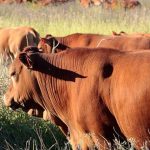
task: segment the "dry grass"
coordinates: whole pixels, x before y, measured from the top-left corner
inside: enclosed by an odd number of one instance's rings
[[[79,2],[69,2],[65,4],[59,5],[51,5],[47,7],[39,7],[33,4],[19,5],[14,4],[12,5],[0,5],[0,27],[32,26],[43,36],[48,33],[57,36],[61,36],[77,32],[88,33],[92,33],[111,34],[113,30],[117,32],[124,31],[130,33],[136,32],[145,33],[150,33],[150,5],[149,0],[140,0],[143,5],[142,9],[138,9],[126,11],[120,9],[112,10],[105,10],[100,7],[92,7],[88,9],[84,9],[80,7]],[[11,112],[5,109],[5,107],[1,107],[0,112],[0,149],[21,149],[19,150],[25,149],[27,150],[32,149],[36,150],[39,149],[43,150],[48,149],[69,149],[68,144],[63,136],[58,130],[58,129],[48,123],[42,121],[28,116],[21,112],[22,113]],[[1,74],[0,75],[0,100],[2,103],[3,96],[9,82],[8,72],[7,67],[0,65]],[[124,143],[120,143],[117,139],[116,142],[116,149],[123,150]],[[133,149],[132,145],[126,149]],[[40,133],[34,130],[40,130],[41,135]]]

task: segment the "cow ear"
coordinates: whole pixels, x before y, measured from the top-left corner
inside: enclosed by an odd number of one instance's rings
[[[19,60],[29,69],[33,69],[33,62],[30,56],[32,55],[29,55],[28,57],[27,53],[23,52],[19,54]]]
[[[127,33],[123,31],[120,31],[120,35],[127,35]]]
[[[45,38],[41,38],[40,41],[43,43],[41,44],[45,44],[46,43],[46,39]]]
[[[117,32],[113,31],[112,30],[112,35],[117,36],[119,34]]]
[[[51,34],[48,34],[44,37],[47,39],[49,39],[53,37]]]

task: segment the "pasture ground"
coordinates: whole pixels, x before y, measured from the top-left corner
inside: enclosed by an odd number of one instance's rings
[[[119,31],[124,31],[128,33],[150,33],[150,5],[149,0],[141,0],[142,5],[142,9],[137,9],[125,11],[121,8],[117,8],[114,10],[105,10],[99,6],[100,7],[95,6],[85,9],[80,6],[79,1],[73,2],[69,2],[64,4],[60,4],[50,5],[46,7],[42,7],[32,4],[24,4],[0,5],[0,27],[32,26],[34,28],[43,36],[47,34],[51,34],[57,36],[63,36],[69,34],[78,32],[87,33],[112,34],[112,31],[121,32]],[[70,149],[69,145],[65,138],[55,126],[36,118],[28,116],[19,110],[19,112],[15,112],[8,110],[4,107],[2,102],[4,94],[9,82],[8,72],[5,66],[1,65],[0,68],[1,72],[0,77],[0,101],[1,105],[0,110],[0,150],[29,150],[66,149]],[[119,149],[124,150],[123,145],[126,143],[120,143],[117,140],[116,145],[117,145],[115,149]],[[133,149],[133,146],[131,145],[128,149]]]

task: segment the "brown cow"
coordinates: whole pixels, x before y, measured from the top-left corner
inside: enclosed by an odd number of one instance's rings
[[[114,9],[119,6],[120,2],[119,4],[118,0],[103,0],[103,4],[104,8],[109,9]]]
[[[150,33],[135,33],[129,34],[123,31],[121,31],[118,33],[114,31],[112,31],[112,35],[117,36],[141,36],[150,37]]]
[[[121,0],[123,1],[122,4],[125,9],[136,8],[137,7],[141,7],[141,3],[137,0]]]
[[[118,36],[110,35],[90,34],[75,33],[64,37],[54,37],[50,35],[46,36],[46,37],[41,39],[38,45],[38,48],[48,53],[53,51],[57,52],[68,49],[68,48],[83,47],[93,48],[100,47],[110,48],[119,49],[125,51],[129,51],[135,49],[150,49],[150,37],[146,36],[139,35],[139,36],[134,35],[132,36]]]
[[[2,54],[4,62],[5,60],[6,62],[8,58],[14,59],[20,50],[21,50],[25,47],[30,45],[31,46],[36,46],[39,42],[39,36],[38,32],[34,29],[33,28],[24,26],[25,27],[8,28],[1,28],[0,31],[0,54]]]
[[[150,51],[128,52],[123,52],[115,50],[102,48],[94,49],[77,48],[73,50],[68,50],[55,54],[47,54],[39,53],[35,49],[32,53],[32,49],[28,51],[20,53],[19,57],[16,58],[9,69],[12,80],[11,86],[5,96],[4,103],[7,107],[11,107],[15,110],[19,107],[30,110],[30,106],[32,109],[32,103],[38,103],[43,109],[48,111],[55,118],[59,119],[59,124],[65,131],[65,127],[69,132],[69,139],[72,144],[74,150],[80,147],[83,150],[96,146],[97,148],[106,149],[108,145],[107,142],[113,142],[115,132],[116,133],[121,134],[120,129],[127,139],[131,138],[135,139],[137,147],[138,148],[144,144],[144,142],[150,140],[149,130],[150,126],[150,116],[149,112],[150,100],[150,77]],[[150,148],[150,144],[148,142],[146,147]]]
[[[46,6],[50,4],[59,3],[64,3],[69,1],[67,0],[38,0],[34,3],[44,6]]]
[[[124,10],[128,9],[135,8],[140,6],[141,8],[141,3],[139,1],[135,0],[102,0],[102,4],[105,6],[103,7],[109,9],[107,8],[112,9],[113,9],[117,7],[122,7],[126,9]]]
[[[58,52],[69,49],[71,47],[67,47],[69,46],[63,44],[63,43],[60,42],[61,40],[58,41],[57,39],[59,38],[56,38],[50,35],[46,35],[46,37],[44,38],[40,38],[40,40],[38,44],[38,47],[41,52],[48,53],[53,53]],[[65,42],[64,42],[65,44],[67,43]]]
[[[87,8],[92,4],[94,4],[96,6],[100,5],[102,2],[102,0],[80,0],[81,5],[85,8]]]
[[[19,4],[27,2],[33,2],[33,0],[0,0],[0,4],[11,4],[15,3]]]

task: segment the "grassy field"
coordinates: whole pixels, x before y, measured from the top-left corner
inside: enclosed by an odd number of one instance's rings
[[[117,8],[114,10],[105,10],[100,7],[90,7],[89,9],[85,9],[80,6],[78,1],[74,2],[69,2],[65,4],[58,5],[58,4],[47,6],[49,7],[40,7],[36,5],[32,4],[20,5],[12,4],[14,5],[0,5],[0,27],[32,26],[43,36],[46,34],[51,34],[57,36],[61,36],[77,32],[89,33],[112,34],[112,30],[117,32],[124,31],[130,33],[136,32],[145,33],[150,33],[150,5],[149,0],[141,0],[142,5],[142,9],[136,9],[127,11]],[[27,116],[27,115],[20,111],[18,112],[14,112],[6,109],[2,104],[0,111],[0,150],[6,149],[9,150],[35,150],[60,149],[70,149],[69,145],[67,141],[57,128],[49,123],[36,118]],[[0,78],[0,100],[2,103],[3,96],[9,82],[9,79],[6,66],[0,66],[1,71]],[[116,149],[123,149],[119,143]],[[129,149],[133,149],[132,144]],[[121,143],[122,145],[125,143]]]
[[[59,5],[54,5],[46,7],[40,7],[36,5],[32,5],[28,4],[26,6],[22,5],[9,5],[5,6],[0,4],[0,27],[12,27],[24,25],[32,26],[40,32],[41,36],[43,36],[48,33],[50,33],[53,35],[64,35],[76,32],[102,33],[109,34],[113,31],[125,31],[130,33],[135,32],[142,32],[146,33],[150,31],[150,26],[149,15],[150,13],[149,6],[146,2],[149,0],[144,0],[142,9],[131,10],[129,11],[124,11],[123,9],[117,8],[114,11],[101,9],[101,7],[94,6],[87,9],[82,8],[79,4],[79,2],[69,2],[65,4]]]

